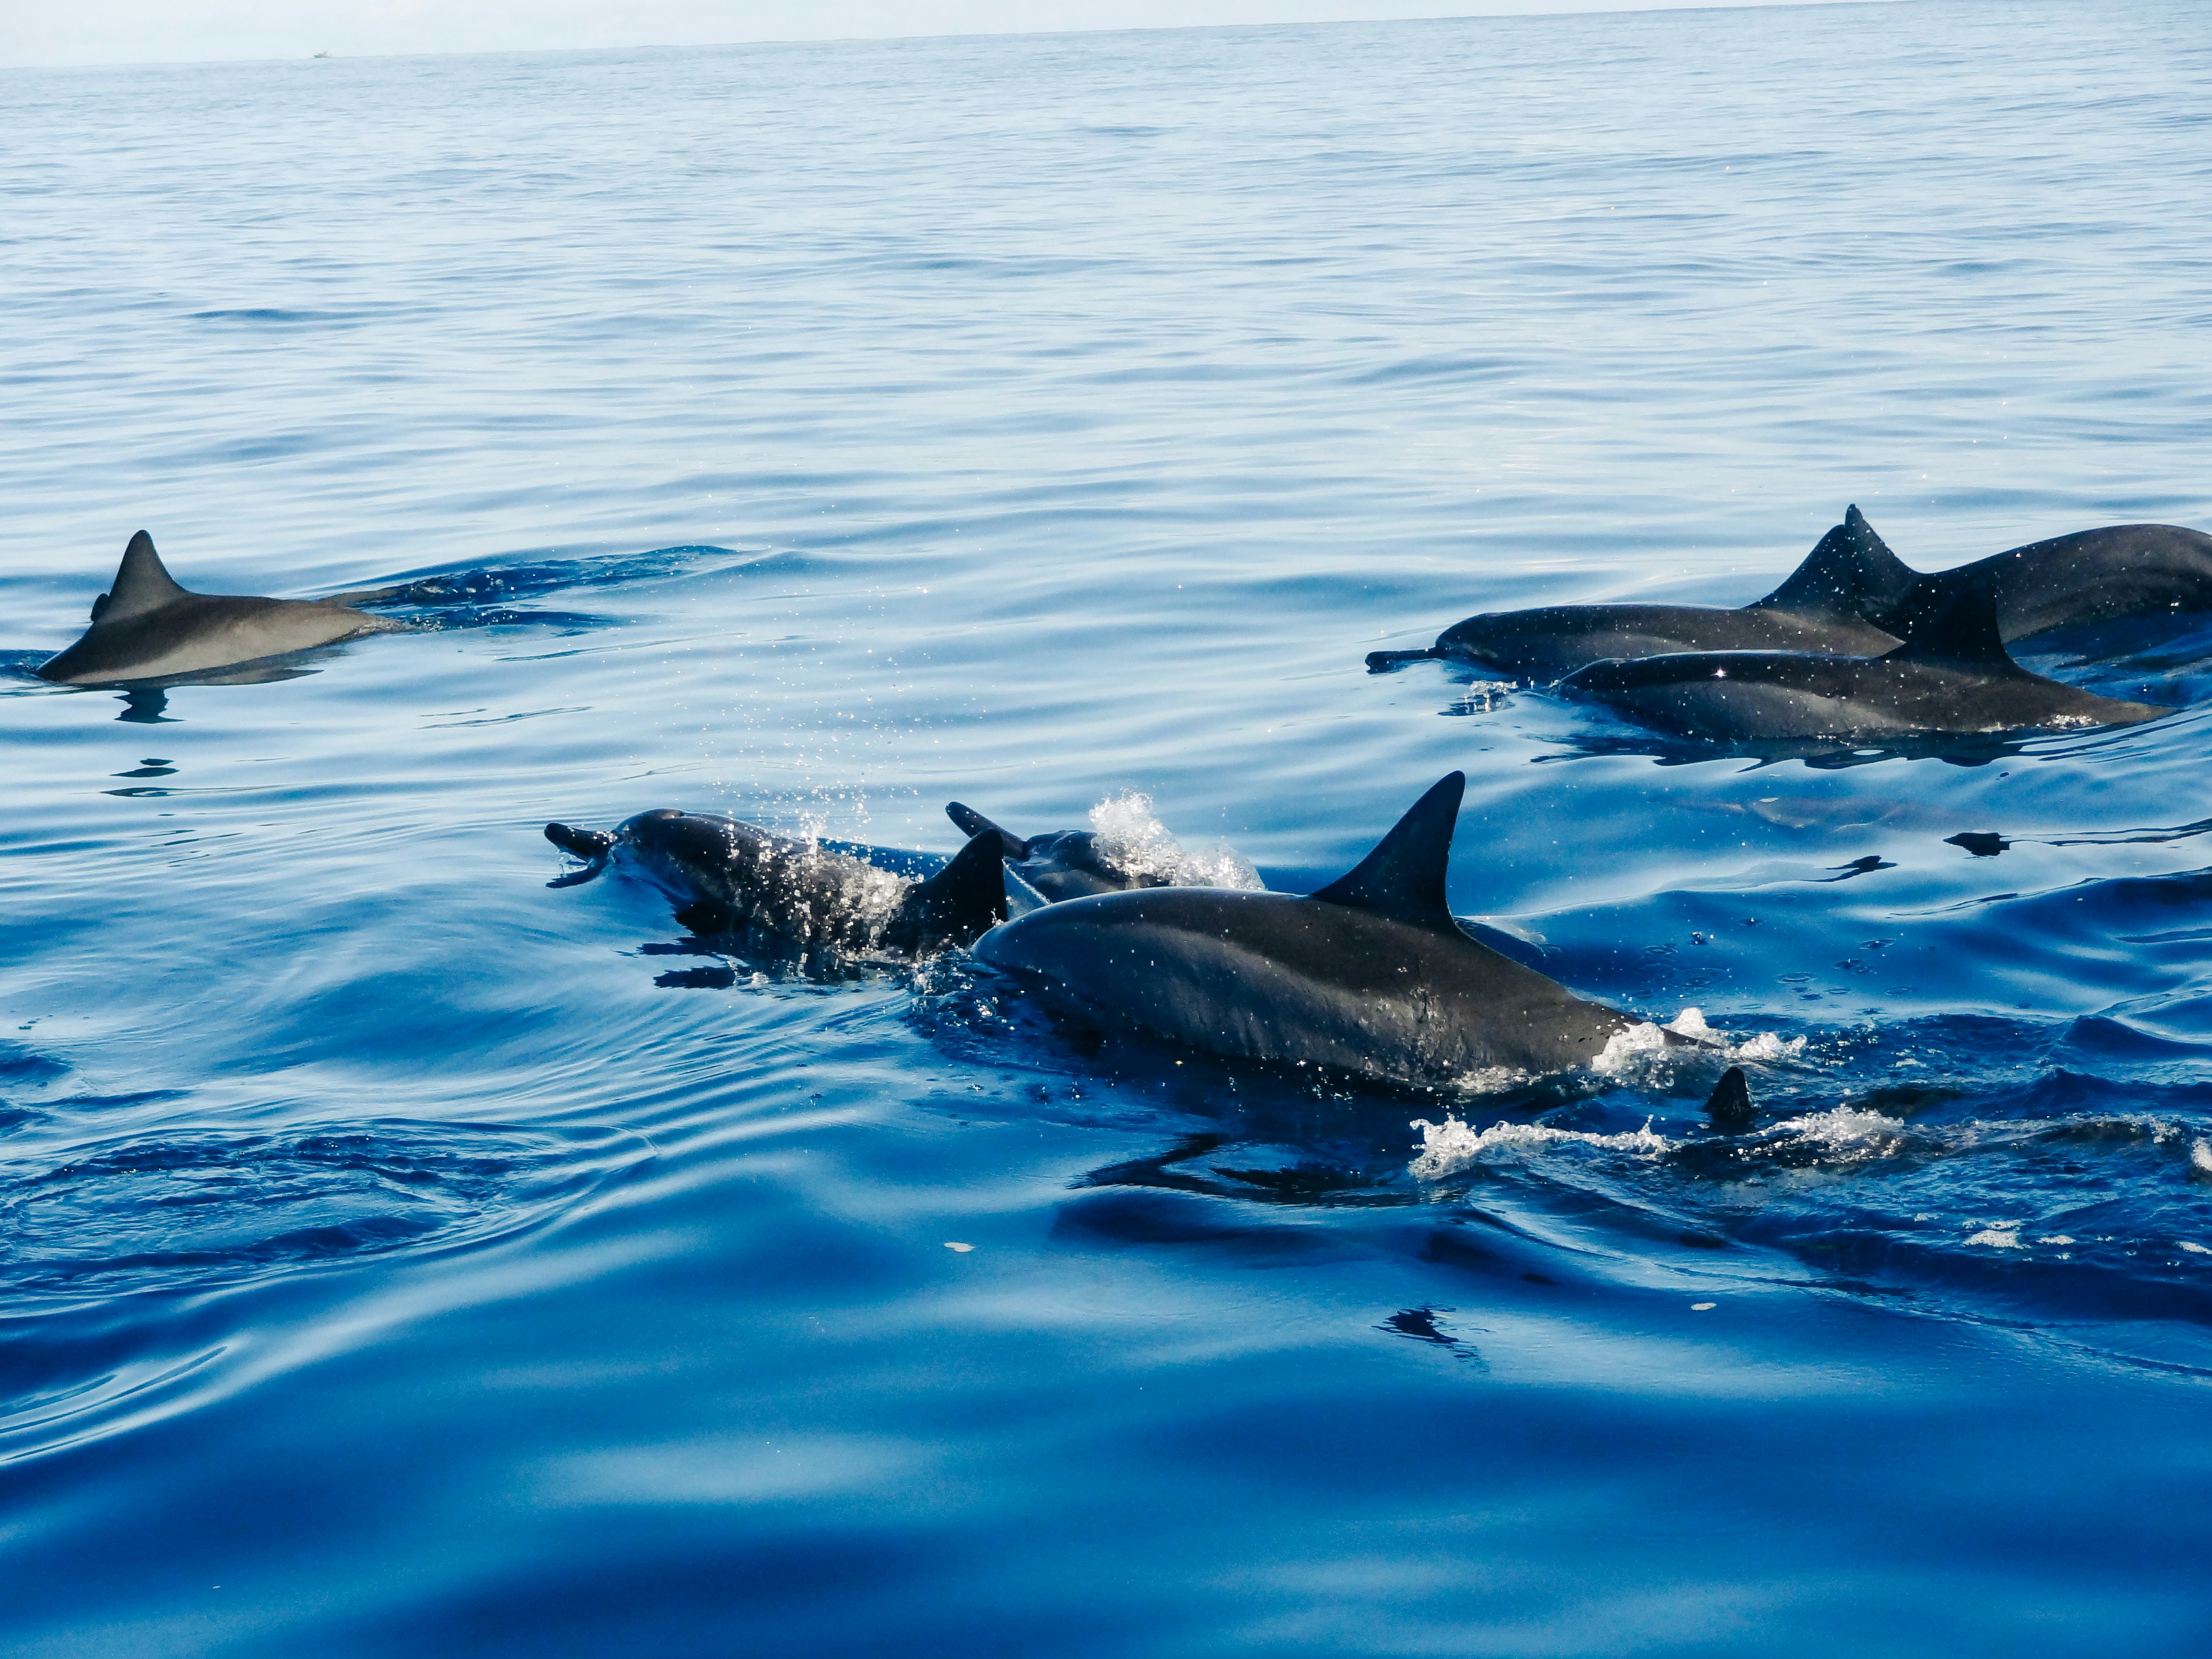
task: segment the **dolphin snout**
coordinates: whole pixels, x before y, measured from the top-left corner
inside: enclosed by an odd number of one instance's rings
[[[556,822],[544,825],[544,836],[556,846],[580,859],[596,860],[605,857],[614,843],[614,836],[605,831],[582,830]]]

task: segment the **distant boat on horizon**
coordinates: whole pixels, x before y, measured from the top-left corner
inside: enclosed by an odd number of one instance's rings
[[[327,51],[320,51],[312,55],[315,59],[326,59],[331,58],[332,54]]]

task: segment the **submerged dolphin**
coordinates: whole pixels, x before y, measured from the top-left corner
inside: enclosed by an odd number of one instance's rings
[[[981,962],[1044,983],[1050,994],[1101,1019],[1137,1026],[1218,1054],[1304,1063],[1412,1083],[1455,1083],[1486,1073],[1549,1073],[1590,1062],[1634,1023],[1629,1016],[1577,997],[1554,981],[1469,938],[1445,904],[1445,872],[1465,777],[1455,771],[1433,787],[1352,872],[1309,897],[1247,890],[1165,886],[1081,897],[1035,910],[988,932],[973,948]]]
[[[765,932],[798,946],[850,957],[890,953],[916,957],[973,940],[1007,915],[998,835],[977,835],[942,869],[922,881],[902,877],[854,856],[732,819],[661,808],[635,815],[611,834],[551,822],[544,829],[547,839],[588,864],[552,884],[566,886],[592,878],[615,857],[632,866],[680,902],[678,919],[701,934]]]
[[[142,530],[131,538],[112,586],[91,607],[91,625],[79,640],[35,671],[44,679],[64,684],[93,686],[166,680],[272,658],[371,632],[393,630],[400,624],[332,602],[193,593],[179,586],[163,567],[149,534]]]
[[[1997,629],[1990,580],[1962,583],[1903,645],[1879,657],[1753,652],[1686,653],[1589,665],[1563,678],[1561,690],[1610,706],[1658,729],[1706,742],[1754,742],[1955,736],[2136,723],[2171,712],[2151,705],[2102,697],[2031,673],[2009,658]]]
[[[1446,629],[1427,650],[1370,652],[1366,665],[1377,672],[1407,661],[1430,659],[1455,659],[1533,681],[1549,682],[1594,661],[1685,652],[1733,650],[1814,652],[1856,656],[1875,656],[1896,646],[1899,638],[1868,618],[1904,605],[1919,576],[1893,554],[1854,505],[1842,523],[1828,531],[1793,574],[1771,593],[1741,609],[1644,604],[1563,605],[1475,615]]]

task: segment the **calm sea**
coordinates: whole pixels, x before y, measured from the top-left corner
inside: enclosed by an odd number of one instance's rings
[[[602,53],[9,72],[0,87],[0,1650],[37,1656],[2202,1654],[2212,1647],[2211,632],[2050,644],[2037,666],[2178,708],[2153,726],[1959,754],[1808,763],[1673,755],[1544,693],[1362,663],[1482,608],[1625,596],[1739,604],[1767,591],[1851,501],[1923,568],[2102,522],[2212,520],[2212,27],[2196,3],[1942,3]],[[960,964],[819,980],[690,941],[655,893],[617,877],[567,890],[538,826],[674,805],[942,855],[956,797],[1024,831],[1152,823],[1299,891],[1345,869],[1435,778],[1469,772],[1450,895],[1577,989],[1665,1019],[1692,1006],[1746,1050],[1766,1127],[1730,1149],[1700,1127],[1711,1062],[1659,1060],[1570,1097],[1418,1095],[1253,1069],[1048,1023]],[[462,592],[281,682],[127,696],[38,683],[142,526],[190,586],[304,596],[446,571]]]

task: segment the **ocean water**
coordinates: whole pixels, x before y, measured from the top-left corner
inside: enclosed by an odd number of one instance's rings
[[[0,75],[0,1650],[29,1655],[2204,1653],[2212,1524],[2212,626],[2036,641],[2035,666],[2175,708],[2150,726],[1942,753],[1792,758],[1676,753],[1540,690],[1362,662],[1483,608],[1628,596],[1740,604],[1767,590],[1852,502],[1923,568],[2103,522],[2212,524],[2212,32],[2197,7],[1933,4]],[[569,890],[538,827],[672,805],[943,856],[957,798],[1027,833],[1106,822],[1305,890],[1347,867],[1437,776],[1468,772],[1450,898],[1575,989],[1662,1021],[1692,1008],[1744,1058],[1762,1127],[1723,1141],[1698,1111],[1720,1061],[1657,1050],[1567,1090],[1415,1093],[1243,1066],[1053,1022],[961,961],[818,977],[690,939],[653,890],[616,877]],[[392,633],[316,653],[284,680],[124,695],[38,683],[142,526],[190,586],[302,596],[437,575]]]

